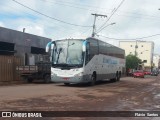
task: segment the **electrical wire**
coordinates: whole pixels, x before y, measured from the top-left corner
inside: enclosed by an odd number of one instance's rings
[[[120,7],[124,2],[126,0],[122,0],[120,4],[118,6],[112,13],[107,20],[99,29],[97,33],[98,33],[103,30],[106,26],[105,27],[106,24],[111,18]],[[104,26],[104,27],[103,28],[103,26]]]
[[[139,18],[147,20],[156,20],[154,19],[160,20],[160,19],[157,18],[157,16],[150,15],[138,13],[131,12],[121,11],[119,10],[120,13],[123,13],[121,14],[114,14],[117,16],[124,17]],[[78,9],[92,11],[101,13],[106,14],[110,14],[103,11],[105,10],[102,11],[98,10],[98,11],[95,9],[94,11],[93,9],[81,8],[84,7],[84,6],[88,6],[88,7],[90,6],[86,5],[83,6],[82,5],[82,4],[76,4],[69,2],[64,2],[63,0],[63,3],[57,1],[53,2],[55,1],[51,1],[45,0],[45,2],[52,3],[59,5],[70,7]],[[94,8],[104,9],[107,10],[105,8],[101,8],[97,6],[94,7]],[[109,9],[106,11],[110,10],[108,11],[113,11],[113,9]],[[75,5],[80,5],[78,7],[77,6],[72,6]],[[146,17],[144,18],[140,17],[142,16]],[[83,7],[81,7],[79,7],[81,5]],[[44,3],[44,0],[40,0],[43,1]],[[127,14],[128,12],[129,14],[130,15]],[[102,26],[101,24],[100,28]],[[63,4],[66,3],[68,4]]]
[[[13,10],[16,10],[14,9],[18,10],[20,10],[16,8],[9,5],[7,5],[7,7]],[[34,15],[25,11],[23,11],[23,13],[29,15],[30,16],[34,16]],[[45,24],[45,23],[41,21],[37,22],[46,26],[48,24]],[[60,27],[64,29],[65,29],[69,29],[61,25],[58,25],[58,27]],[[63,29],[59,30],[57,28],[57,31],[66,32],[68,32],[68,30],[67,31],[65,30],[61,30]],[[55,28],[56,26],[49,25],[50,28]],[[32,20],[32,23],[36,23],[36,24],[38,23],[34,20],[36,19]],[[69,28],[70,30],[75,31],[75,29],[71,28]],[[85,29],[89,29],[87,28],[82,28]],[[5,16],[6,16],[6,15],[5,14]]]
[[[58,25],[58,27],[64,28],[62,29],[57,29],[58,33],[57,31],[56,35],[54,34],[53,36],[61,36],[63,31],[63,33],[68,33],[69,34],[74,33],[72,32],[76,30],[77,29],[68,28],[70,29],[68,30],[72,30],[70,31],[66,30],[68,31],[64,30],[64,29],[69,29],[67,28],[61,25]],[[16,6],[16,8],[12,6],[11,7],[8,3],[7,6],[9,9],[15,10],[19,10]],[[25,11],[22,12],[27,15],[31,16],[33,15]],[[47,25],[43,22],[39,21],[38,23],[42,24],[46,26]],[[50,25],[49,28],[55,28],[55,26]],[[37,25],[37,23],[34,18],[34,22],[32,19],[32,23],[36,23]],[[88,28],[84,28],[82,29],[87,29],[88,31]],[[36,35],[38,35],[37,33]],[[48,37],[47,35],[46,37]],[[6,15],[5,14],[5,16],[6,16]],[[7,17],[8,17],[8,16],[7,15]],[[31,34],[32,34],[32,33],[31,32]]]
[[[102,13],[102,12],[105,13],[104,10],[103,11],[102,10],[100,10],[97,8],[97,10],[94,8],[95,10],[92,9],[89,9],[83,6],[84,7],[74,6],[74,5],[68,5],[68,4],[60,3],[56,1],[55,3],[54,1],[45,1],[45,2],[48,2],[48,3],[53,3],[58,5],[67,6],[67,7],[72,7],[72,8],[81,9],[82,10],[92,11],[93,12],[94,11],[94,12],[97,12],[98,9],[98,12],[101,12]],[[44,0],[40,0],[44,2]],[[103,8],[104,9],[104,8]]]
[[[83,4],[76,3],[63,1],[59,0],[58,1],[56,0],[48,1],[50,0],[45,0],[45,3],[46,2],[54,3],[52,2],[56,3],[54,2],[58,3],[62,3],[66,5],[74,5],[79,7],[80,6],[85,7],[92,8],[96,9],[95,8],[99,9],[103,9],[103,10],[107,8],[103,8],[96,6],[91,5]],[[44,0],[41,0],[43,1],[44,1]]]
[[[141,37],[137,38],[133,38],[127,39],[125,38],[121,39],[123,38],[119,39],[121,38],[115,38],[109,37],[102,35],[97,35],[97,34],[95,35],[99,37],[100,36],[108,39],[117,40],[137,40],[142,39],[149,38],[157,36],[159,36],[160,34],[155,34],[148,36]]]
[[[103,11],[99,10],[98,11],[99,12],[105,14],[107,13],[105,12],[104,11],[105,10],[114,12],[112,11],[116,9],[109,9],[103,8],[96,6],[92,6],[84,4],[77,4],[70,2],[58,1],[60,0],[56,1],[55,0],[51,1],[45,0],[45,2],[52,3],[59,5],[68,6],[69,7],[85,10],[92,11],[96,12],[97,10],[96,9],[102,9]],[[159,19],[160,20],[159,18],[158,20],[157,17],[157,16],[150,15],[146,14],[137,13],[133,12],[123,11],[119,10],[120,13],[122,13],[122,15],[120,14],[114,14],[118,16],[130,17],[137,18],[141,18],[142,20],[142,17],[138,17],[141,16],[149,17],[150,20],[152,17],[152,20],[156,18],[158,21]],[[127,16],[128,14],[126,13],[129,13],[129,15],[132,14],[133,15],[137,15],[135,16]],[[91,9],[87,9],[86,7],[94,8],[95,10]],[[44,3],[44,0],[40,0],[43,1]],[[113,2],[116,3],[116,2],[117,1]],[[148,18],[143,18],[145,19],[146,19]],[[78,7],[81,6],[83,7]],[[107,14],[109,14],[108,12]]]
[[[54,20],[56,21],[70,25],[80,27],[93,27],[91,26],[86,26],[74,24],[66,22],[62,20],[60,20],[56,18],[52,17],[40,12],[29,7],[15,0],[11,0],[14,2],[28,9],[30,9],[30,10],[35,12],[41,15]]]

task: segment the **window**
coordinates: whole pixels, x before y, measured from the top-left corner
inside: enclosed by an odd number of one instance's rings
[[[45,49],[44,48],[32,47],[31,48],[31,53],[34,54],[45,54]]]
[[[111,56],[120,58],[124,58],[124,53],[125,51],[121,49],[119,49],[119,48],[107,43],[100,41],[99,42],[99,53],[102,54]]]
[[[14,55],[14,51],[15,53],[14,48],[14,44],[12,43],[4,42],[0,42],[0,55]]]
[[[96,55],[97,55],[99,51],[98,50],[98,41],[95,39],[88,39],[88,41],[90,45],[90,50],[89,52],[90,56],[90,60],[91,59]]]

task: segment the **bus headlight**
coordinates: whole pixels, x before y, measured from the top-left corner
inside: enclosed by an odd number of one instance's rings
[[[53,72],[50,73],[52,74],[51,75],[56,76],[58,75]]]
[[[83,76],[83,72],[79,72],[81,73],[76,74],[76,76]]]

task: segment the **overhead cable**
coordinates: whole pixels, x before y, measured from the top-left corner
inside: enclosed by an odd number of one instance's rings
[[[79,25],[71,23],[66,22],[62,20],[60,20],[56,18],[52,17],[40,12],[29,7],[15,0],[11,0],[18,4],[28,9],[30,9],[30,10],[35,12],[41,15],[54,20],[59,22],[63,23],[74,26],[85,27],[93,27],[91,26],[87,26]]]
[[[137,40],[149,38],[157,36],[159,36],[160,34],[152,34],[154,35],[147,36],[136,38],[128,38],[130,39],[122,38],[124,39],[120,38],[114,38],[102,35],[96,35],[99,36],[109,39],[116,40]]]
[[[106,24],[111,18],[120,7],[124,2],[126,0],[122,0],[120,4],[118,6],[112,13],[107,20],[99,29],[97,33],[98,33],[103,30],[106,26],[105,27]],[[104,26],[104,27],[103,28],[103,26]]]

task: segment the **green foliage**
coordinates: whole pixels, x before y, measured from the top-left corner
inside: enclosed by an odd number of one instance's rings
[[[140,60],[137,56],[133,55],[129,54],[131,55],[126,56],[126,68],[129,69],[127,68],[133,69],[137,69],[140,62],[141,63],[142,62],[141,59]]]

